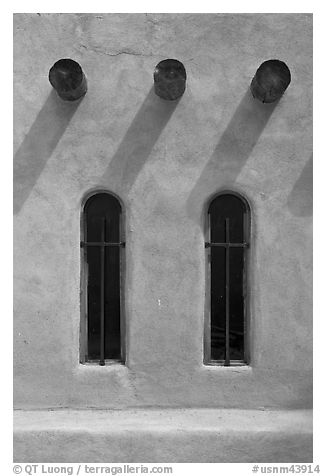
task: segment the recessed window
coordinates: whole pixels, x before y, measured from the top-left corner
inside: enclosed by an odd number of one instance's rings
[[[208,240],[205,244],[206,248],[208,266],[209,300],[208,304],[209,312],[208,321],[205,331],[205,363],[225,365],[226,366],[243,364],[248,362],[248,325],[247,278],[249,235],[249,208],[247,203],[241,196],[231,193],[223,193],[215,197],[211,202],[208,209]]]
[[[124,352],[122,335],[121,288],[122,249],[125,244],[121,239],[121,217],[122,211],[119,199],[108,193],[97,193],[89,198],[84,207],[83,225],[84,231],[81,245],[83,250],[84,272],[83,280],[84,290],[84,302],[83,306],[86,317],[84,324],[84,332],[86,344],[84,348],[84,361],[92,361],[104,366],[106,361],[115,360],[124,361]]]

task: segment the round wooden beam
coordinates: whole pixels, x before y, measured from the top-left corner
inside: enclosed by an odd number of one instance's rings
[[[271,103],[281,98],[291,81],[291,74],[287,65],[282,61],[275,59],[265,61],[261,64],[252,80],[250,88],[253,96],[264,103]]]
[[[85,95],[87,90],[87,83],[86,78],[80,65],[75,61],[71,59],[59,59],[51,68],[49,72],[49,81],[58,94],[61,99],[68,101],[73,101],[78,99]]]
[[[168,100],[175,100],[181,97],[185,91],[186,83],[186,71],[184,65],[179,61],[175,59],[167,59],[158,63],[154,71],[154,89],[156,94],[163,99]]]

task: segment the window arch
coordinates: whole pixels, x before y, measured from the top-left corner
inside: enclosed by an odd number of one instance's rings
[[[218,364],[227,366],[248,363],[249,358],[248,339],[248,298],[247,293],[248,255],[250,227],[250,210],[247,201],[241,196],[233,192],[222,192],[215,196],[208,205],[208,240],[205,244],[207,254],[209,291],[208,314],[208,324],[205,329],[204,361],[208,364]]]
[[[103,366],[107,360],[124,361],[124,353],[123,328],[121,302],[121,274],[122,262],[121,249],[125,244],[121,238],[121,224],[122,208],[119,200],[108,192],[99,192],[89,197],[84,206],[83,210],[82,229],[83,239],[81,243],[84,268],[83,278],[84,296],[83,300],[84,328],[84,344],[82,351],[81,361],[97,362]]]

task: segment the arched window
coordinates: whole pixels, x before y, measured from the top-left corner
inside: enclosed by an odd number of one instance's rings
[[[207,252],[210,293],[208,307],[210,311],[205,332],[204,359],[206,364],[235,365],[240,365],[248,362],[248,325],[247,276],[250,216],[248,203],[240,196],[232,192],[225,192],[218,195],[210,202],[208,210],[208,240],[205,244]]]
[[[105,365],[105,360],[115,360],[124,361],[124,345],[122,336],[121,307],[121,248],[126,245],[121,239],[121,215],[122,211],[119,199],[108,193],[102,192],[93,195],[86,201],[83,213],[83,240],[81,244],[83,250],[84,270],[84,303],[82,308],[86,317],[86,323],[84,320],[84,330],[85,344],[82,350],[84,354],[81,360],[97,362],[101,365]]]

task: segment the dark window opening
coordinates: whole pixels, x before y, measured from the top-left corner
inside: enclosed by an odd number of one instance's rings
[[[86,328],[87,338],[86,361],[98,361],[100,365],[104,365],[106,360],[123,360],[123,355],[121,333],[121,307],[120,303],[121,295],[121,248],[125,245],[120,236],[121,205],[117,199],[108,193],[99,193],[89,198],[85,205],[84,212],[84,240],[81,244],[84,250],[86,269],[86,294],[87,302],[86,306],[87,322]]]
[[[244,200],[230,193],[217,196],[211,203],[208,210],[209,220],[209,241],[206,245],[210,267],[210,330],[205,341],[205,360],[209,363],[220,363],[226,366],[234,364],[247,362],[248,358],[246,335],[246,271],[247,260],[246,253],[249,244],[248,216],[249,210]]]

